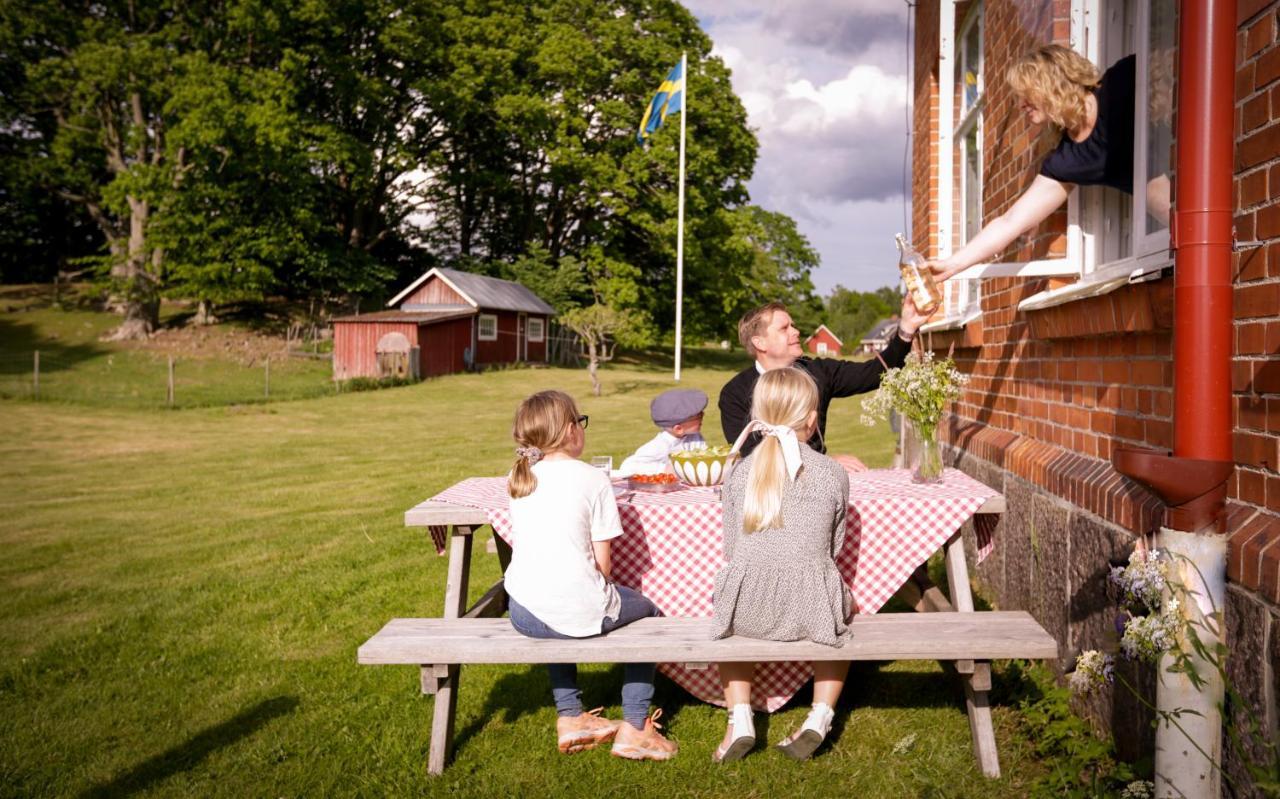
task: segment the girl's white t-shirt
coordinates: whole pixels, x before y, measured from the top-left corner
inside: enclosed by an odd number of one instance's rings
[[[557,633],[577,637],[599,635],[604,617],[618,618],[621,604],[617,590],[598,570],[591,542],[614,539],[623,533],[611,482],[604,472],[579,460],[544,460],[531,467],[538,485],[530,495],[510,500],[513,557],[504,577],[505,590],[517,602]]]

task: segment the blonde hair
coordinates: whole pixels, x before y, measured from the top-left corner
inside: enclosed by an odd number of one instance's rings
[[[819,394],[815,381],[806,371],[792,367],[767,370],[757,381],[753,394],[751,418],[773,425],[785,425],[801,435],[807,426],[810,413],[817,409]],[[781,444],[776,437],[765,435],[754,451],[746,489],[743,511],[743,529],[746,534],[782,526],[782,497],[787,475]]]
[[[1069,133],[1079,130],[1087,121],[1086,99],[1100,84],[1101,76],[1097,66],[1069,48],[1058,44],[1049,44],[1025,54],[1008,67],[1006,80],[1016,95],[1040,109],[1057,130]]]
[[[578,410],[573,398],[564,392],[549,390],[534,394],[522,401],[515,414],[512,431],[513,437],[522,450],[533,448],[545,455],[563,448],[572,426],[577,423]],[[532,457],[526,452],[517,457],[508,479],[508,493],[513,498],[521,498],[530,494],[537,488],[537,479],[530,469],[540,456]]]

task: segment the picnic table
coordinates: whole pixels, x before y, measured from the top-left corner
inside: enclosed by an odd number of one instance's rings
[[[846,544],[835,561],[862,614],[876,613],[907,581],[914,571],[948,543],[948,573],[957,610],[973,610],[965,554],[957,532],[965,522],[978,513],[979,561],[990,552],[994,523],[1003,508],[1003,498],[994,490],[954,469],[945,470],[943,482],[927,485],[913,483],[907,469],[851,472]],[[721,503],[718,489],[688,487],[660,494],[626,490],[614,484],[624,534],[613,541],[613,579],[646,595],[667,617],[711,617],[714,576],[724,564]],[[443,549],[445,524],[453,525],[448,584],[451,591],[469,570],[471,530],[484,523],[493,526],[505,570],[513,540],[505,477],[466,479],[406,512],[406,526],[433,526],[437,549]],[[760,663],[756,672],[753,702],[761,710],[778,711],[812,676],[812,667],[806,662]],[[660,663],[659,670],[698,699],[723,706],[723,695],[715,665]],[[445,617],[463,615],[464,595],[446,597]],[[502,602],[500,583],[485,597],[492,605]],[[473,615],[490,615],[499,609],[480,602]]]

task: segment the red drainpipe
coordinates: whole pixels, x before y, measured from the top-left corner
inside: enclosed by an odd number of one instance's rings
[[[1185,0],[1180,5],[1177,125],[1176,208],[1172,233],[1175,251],[1174,418],[1174,456],[1217,461],[1232,461],[1231,371],[1233,332],[1231,256],[1232,247],[1233,139],[1236,18],[1236,0]]]
[[[1231,258],[1232,240],[1233,134],[1236,15],[1236,0],[1184,0],[1180,5],[1177,124],[1176,209],[1172,219],[1171,244],[1175,251],[1174,380],[1174,453],[1127,447],[1114,447],[1112,457],[1116,470],[1149,488],[1166,503],[1165,527],[1186,532],[1223,532],[1227,482],[1233,470],[1231,372],[1233,332]],[[1141,191],[1146,177],[1135,176],[1135,189]]]

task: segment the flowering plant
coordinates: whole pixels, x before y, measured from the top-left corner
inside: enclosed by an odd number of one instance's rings
[[[1199,631],[1215,633],[1221,626],[1221,613],[1217,611],[1200,619],[1192,612],[1195,603],[1183,601],[1194,594],[1171,574],[1172,553],[1157,550],[1132,552],[1127,566],[1113,567],[1108,580],[1116,589],[1123,608],[1116,620],[1120,654],[1125,660],[1153,663],[1168,655],[1167,672],[1184,674],[1198,690],[1207,683],[1198,670],[1201,663],[1217,672],[1231,705],[1246,712],[1246,733],[1265,754],[1259,761],[1244,749],[1237,735],[1231,735],[1228,740],[1241,754],[1244,765],[1264,794],[1280,796],[1280,749],[1265,733],[1253,711],[1231,684],[1225,669],[1227,649],[1221,641],[1205,642]],[[1090,649],[1079,656],[1069,679],[1072,690],[1087,694],[1117,679],[1137,698],[1157,715],[1159,721],[1177,728],[1196,750],[1220,770],[1220,766],[1177,721],[1185,710],[1161,711],[1116,672],[1114,655]],[[1131,784],[1123,796],[1149,796],[1144,785]]]
[[[946,403],[958,397],[969,378],[959,371],[950,357],[936,362],[931,351],[926,351],[921,354],[911,353],[903,367],[889,369],[882,375],[879,388],[875,394],[862,401],[862,422],[870,427],[894,410],[910,421],[911,429],[918,438],[918,451],[907,453],[909,462],[914,462],[914,478],[919,482],[931,482],[941,479],[942,462],[936,436],[936,429]]]
[[[892,409],[922,428],[935,429],[946,403],[958,397],[969,378],[957,369],[951,358],[935,361],[931,351],[921,353],[912,352],[903,367],[888,369],[881,377],[879,388],[875,394],[862,401],[862,423],[872,427],[878,420],[886,419]]]

